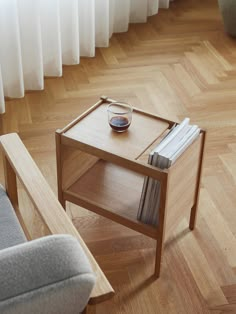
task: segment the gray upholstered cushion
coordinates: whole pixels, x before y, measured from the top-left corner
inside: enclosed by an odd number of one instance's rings
[[[55,313],[59,314],[65,313],[69,314],[81,312],[86,305],[95,282],[95,277],[86,256],[77,240],[73,237],[68,235],[56,235],[54,236],[49,236],[22,244],[0,251],[0,314],[11,314],[28,314],[32,313],[37,314],[45,313],[50,314]]]
[[[8,247],[16,245],[22,243],[26,241],[26,238],[22,229],[19,223],[16,215],[13,208],[3,187],[0,184],[0,250]]]

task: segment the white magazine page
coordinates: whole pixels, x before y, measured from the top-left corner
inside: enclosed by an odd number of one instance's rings
[[[171,154],[175,152],[177,147],[179,143],[188,132],[190,132],[191,128],[191,126],[189,125],[184,125],[183,128],[181,128],[174,138],[159,152],[159,155],[162,156],[166,157]]]
[[[182,147],[187,140],[193,135],[195,131],[199,129],[197,125],[192,125],[187,131],[184,135],[184,136],[174,143],[173,144],[173,149],[168,151],[166,155],[164,156],[168,158],[170,157],[178,151],[180,147]]]
[[[173,129],[173,131],[169,132],[167,136],[163,139],[153,151],[155,154],[160,152],[176,135],[184,126],[189,124],[190,119],[189,118],[185,118],[182,122]]]
[[[195,139],[199,136],[200,132],[200,128],[197,127],[192,133],[186,140],[187,141],[183,141],[181,146],[179,146],[178,150],[169,158],[170,160],[170,165],[174,163],[177,159],[187,148],[187,147],[191,145]]]

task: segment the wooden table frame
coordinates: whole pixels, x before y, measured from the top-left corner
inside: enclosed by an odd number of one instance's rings
[[[206,132],[202,129],[198,139],[192,143],[172,167],[166,170],[162,170],[156,167],[150,165],[140,159],[144,151],[134,158],[123,154],[116,154],[116,146],[110,151],[105,147],[91,144],[91,138],[79,140],[77,137],[81,135],[76,130],[80,123],[89,120],[91,114],[95,115],[97,110],[101,107],[115,101],[104,96],[93,106],[61,130],[57,130],[56,135],[57,168],[58,184],[58,196],[60,202],[65,209],[66,201],[76,204],[152,238],[156,240],[155,276],[159,277],[160,273],[163,244],[165,240],[186,212],[188,213],[191,208],[189,227],[192,231],[195,225],[196,219],[201,173],[203,160],[205,139]],[[101,200],[93,195],[89,195],[85,190],[93,171],[101,172],[103,168],[109,164],[114,165],[115,172],[121,169],[126,169],[127,173],[133,173],[144,176],[149,176],[160,181],[161,185],[161,192],[159,214],[159,222],[158,226],[151,226],[143,223],[134,218],[127,217],[116,212],[109,210],[108,206],[101,205]],[[143,124],[147,120],[146,127],[154,118],[158,127],[160,123],[159,135],[172,126],[175,122],[165,119],[138,109],[134,107],[134,114],[142,118]],[[159,139],[154,137],[147,146],[146,151]],[[79,131],[84,131],[80,127]]]

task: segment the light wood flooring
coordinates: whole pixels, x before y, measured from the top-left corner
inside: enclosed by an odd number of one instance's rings
[[[82,58],[80,65],[64,67],[63,78],[46,78],[44,91],[27,93],[23,99],[11,100],[7,101],[7,110],[1,121],[1,129],[3,133],[17,131],[56,194],[56,171],[54,134],[56,129],[62,127],[97,101],[100,95],[106,95],[112,98],[126,101],[140,108],[170,119],[180,121],[185,115],[208,132],[197,225],[193,233],[188,230],[187,217],[183,219],[165,246],[160,279],[154,280],[152,276],[154,263],[155,241],[119,225],[74,206],[67,207],[69,214],[116,291],[115,298],[97,306],[97,314],[147,314],[236,313],[236,121],[236,40],[227,36],[224,31],[216,0],[174,0],[169,10],[161,10],[157,16],[150,17],[147,24],[130,25],[128,33],[112,35],[109,48],[97,49],[95,58]],[[94,314],[94,308],[89,309]]]

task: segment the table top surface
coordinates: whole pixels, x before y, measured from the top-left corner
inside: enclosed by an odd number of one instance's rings
[[[169,127],[169,123],[160,119],[156,116],[143,113],[136,109],[134,109],[132,116],[132,121],[130,126],[124,133],[119,133],[112,130],[108,122],[107,103],[103,103],[85,116],[74,125],[62,134],[71,139],[88,145],[92,147],[98,148],[104,151],[113,153],[117,155],[127,157],[131,159],[136,159],[145,152],[146,149]]]

